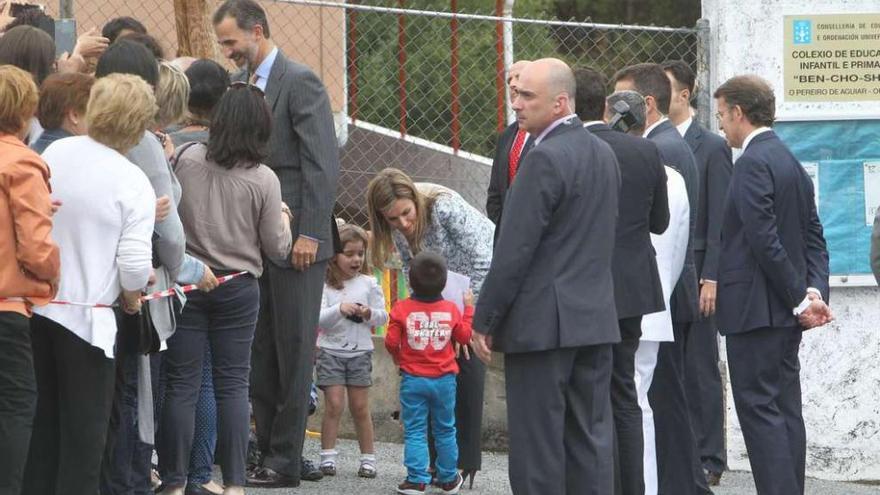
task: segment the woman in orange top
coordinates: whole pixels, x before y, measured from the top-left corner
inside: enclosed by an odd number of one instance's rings
[[[32,305],[45,305],[56,293],[60,269],[59,250],[50,237],[52,226],[52,209],[48,182],[49,170],[41,158],[23,143],[38,101],[38,90],[30,74],[11,65],[2,65],[0,69],[0,304],[0,427],[0,493],[20,493],[22,474],[31,436],[31,428],[37,397],[28,320]]]

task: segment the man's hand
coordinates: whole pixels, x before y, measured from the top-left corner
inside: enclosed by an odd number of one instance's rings
[[[109,38],[102,37],[95,26],[78,37],[72,56],[79,56],[84,59],[87,58],[98,58],[105,52],[109,45]]]
[[[140,312],[142,305],[140,298],[141,296],[141,291],[134,291],[122,290],[122,303],[123,311],[129,314],[136,314]]]
[[[171,199],[167,195],[161,195],[156,201],[155,223],[160,223],[166,219],[170,213],[171,209]]]
[[[716,308],[717,283],[713,281],[702,281],[700,293],[700,311],[703,316],[706,317],[712,316],[715,312]]]
[[[492,336],[486,335],[476,332],[474,332],[472,336],[471,344],[477,357],[486,364],[490,364],[491,358]]]
[[[303,271],[309,268],[315,261],[318,248],[318,241],[301,236],[299,236],[293,247],[291,255],[291,263],[295,269]]]
[[[204,292],[209,292],[214,289],[219,285],[219,282],[214,274],[210,268],[205,264],[205,269],[203,277],[197,285],[198,289]]]
[[[811,303],[798,317],[799,322],[805,329],[809,329],[822,326],[834,320],[833,314],[828,306],[821,299],[817,298],[811,298]]]

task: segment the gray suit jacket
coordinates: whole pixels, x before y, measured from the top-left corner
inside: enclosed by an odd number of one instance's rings
[[[699,177],[696,163],[693,153],[678,131],[669,121],[665,121],[650,132],[647,137],[656,144],[664,164],[674,168],[683,176],[687,190],[690,209],[690,233],[684,266],[681,275],[670,300],[670,307],[673,322],[691,322],[699,320],[699,292],[694,255],[694,241],[696,221],[699,208]]]
[[[693,151],[697,166],[699,179],[699,201],[694,238],[694,251],[705,252],[702,265],[697,267],[699,279],[718,281],[718,264],[720,252],[720,238],[723,210],[733,168],[731,151],[724,138],[703,128],[695,119],[685,133],[684,138]]]
[[[292,227],[294,242],[301,234],[320,241],[316,262],[328,259],[334,254],[331,230],[331,216],[335,202],[339,167],[339,154],[332,113],[326,89],[319,78],[307,66],[289,60],[280,50],[272,67],[266,87],[266,100],[272,110],[273,118],[273,129],[269,144],[270,154],[265,163],[279,176],[283,200],[290,208],[294,216]],[[244,74],[239,74],[238,80],[244,79]]]
[[[616,159],[609,146],[584,129],[580,120],[573,117],[549,133],[524,159],[505,203],[498,240],[489,272],[483,285],[473,321],[473,330],[493,336],[494,349],[507,353],[530,352],[620,342],[611,268],[614,246],[620,177]]]

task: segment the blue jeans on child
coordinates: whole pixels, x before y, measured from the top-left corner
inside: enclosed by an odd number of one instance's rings
[[[458,449],[456,438],[455,415],[456,385],[456,376],[451,373],[435,378],[415,376],[404,372],[401,379],[400,390],[401,416],[404,428],[404,462],[408,473],[407,480],[416,483],[431,483],[431,476],[428,471],[429,463],[429,453],[427,439],[429,414],[437,452],[436,467],[437,479],[441,482],[448,482],[456,478],[457,471]]]

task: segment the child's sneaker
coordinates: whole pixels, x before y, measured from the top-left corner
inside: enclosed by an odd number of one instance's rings
[[[464,482],[464,480],[460,474],[456,472],[456,477],[452,480],[448,482],[442,483],[443,482],[436,484],[440,489],[442,494],[447,495],[454,495],[459,493],[460,489]]]
[[[376,478],[377,474],[376,464],[376,460],[375,455],[371,454],[363,454],[360,461],[360,467],[358,471],[358,476],[365,478]]]
[[[399,485],[397,489],[397,493],[404,495],[421,495],[425,494],[426,488],[426,483],[414,483],[408,480],[404,480],[404,482]]]
[[[337,450],[331,449],[320,451],[320,460],[319,469],[324,476],[336,476],[336,461],[338,454]]]

